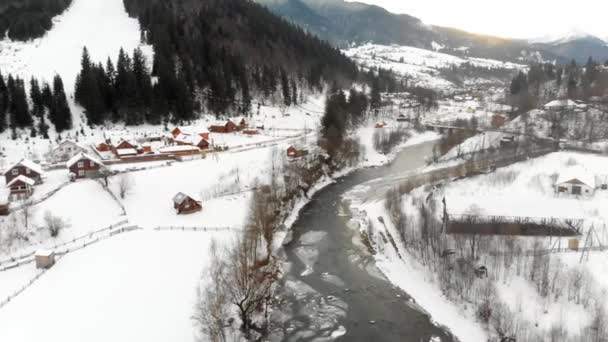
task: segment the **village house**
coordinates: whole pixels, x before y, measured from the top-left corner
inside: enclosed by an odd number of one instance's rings
[[[208,141],[199,135],[189,135],[181,134],[176,137],[173,140],[174,143],[179,146],[185,146],[189,145],[198,147],[199,149],[204,150],[208,149],[210,145]]]
[[[174,208],[178,214],[189,214],[203,210],[202,209],[202,202],[198,201],[192,197],[181,192],[177,194],[173,197]]]
[[[35,182],[34,180],[24,175],[20,175],[10,181],[6,186],[10,192],[10,196],[11,200],[20,200],[29,198],[33,193]]]
[[[69,170],[70,176],[75,179],[90,178],[94,178],[98,176],[101,169],[105,168],[103,163],[97,159],[89,155],[84,153],[80,153],[69,160],[66,164],[66,166]]]
[[[588,171],[581,167],[571,167],[561,173],[558,178],[555,185],[556,192],[560,194],[566,194],[578,196],[594,196],[596,186],[595,177],[587,172]]]
[[[308,151],[304,149],[299,149],[293,146],[289,146],[289,147],[287,150],[287,156],[293,158],[299,158],[308,155]]]
[[[33,180],[34,180],[35,184],[39,184],[42,183],[42,176],[45,174],[41,167],[37,164],[27,159],[23,159],[6,170],[4,174],[7,185],[14,179],[21,175],[25,176]]]
[[[54,148],[51,150],[49,158],[53,163],[64,162],[68,160],[78,153],[85,153],[86,149],[75,142],[70,140],[64,140]]]
[[[197,135],[208,141],[210,133],[208,129],[204,128],[195,130],[198,132],[195,134],[193,134],[191,129],[190,129],[183,127],[176,127],[170,132],[174,139],[181,135],[190,135],[192,136]]]
[[[208,128],[210,132],[215,133],[224,133],[222,134],[231,133],[236,131],[239,129],[237,125],[232,121],[231,120],[227,120],[227,121],[215,123]]]
[[[572,109],[576,108],[577,104],[573,101],[568,99],[564,100],[555,100],[548,103],[544,106],[546,110],[561,111],[561,110]]]
[[[229,120],[231,121],[237,126],[237,130],[242,130],[248,127],[247,121],[246,121],[245,117],[236,117]]]

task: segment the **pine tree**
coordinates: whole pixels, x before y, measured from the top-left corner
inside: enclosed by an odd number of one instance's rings
[[[291,106],[291,93],[289,81],[287,75],[287,74],[284,69],[281,69],[280,74],[281,82],[281,86],[283,98],[283,101],[286,106]]]
[[[11,102],[10,101],[11,123],[11,128],[24,128],[32,125],[33,121],[27,102],[27,97],[23,80],[17,78],[13,79],[12,76],[9,76],[9,87]]]
[[[9,104],[9,99],[10,101],[8,90],[3,76],[0,71],[0,133],[4,132],[7,129],[6,116]]]
[[[33,105],[32,112],[36,117],[42,117],[44,114],[44,105],[42,97],[42,93],[39,84],[38,80],[32,77],[30,81],[30,97]]]
[[[60,76],[56,75],[53,81],[53,98],[52,105],[50,113],[50,119],[55,126],[58,133],[68,129],[72,128],[72,118],[71,111],[68,104],[64,89],[63,82]]]

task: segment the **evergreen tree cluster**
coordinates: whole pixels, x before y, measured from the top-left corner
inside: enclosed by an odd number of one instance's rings
[[[11,127],[13,131],[20,129],[30,128],[33,136],[39,131],[43,136],[48,138],[48,125],[45,118],[47,116],[58,132],[71,128],[72,124],[71,110],[68,105],[65,93],[62,79],[57,75],[55,76],[52,87],[46,82],[42,84],[36,79],[32,78],[29,85],[29,97],[33,107],[30,109],[24,80],[9,74],[6,80],[0,72],[0,133]],[[34,118],[38,118],[36,127]]]
[[[130,16],[138,17],[142,27],[142,40],[153,45],[155,53],[151,75],[158,77],[159,91],[162,99],[172,89],[179,89],[178,96],[185,95],[187,90],[192,93],[195,102],[179,109],[184,115],[176,115],[188,117],[190,107],[198,108],[202,104],[215,113],[222,114],[231,109],[243,112],[250,111],[252,97],[264,98],[279,97],[285,106],[298,104],[298,94],[304,87],[319,90],[328,82],[350,83],[358,77],[357,65],[335,48],[271,13],[267,9],[252,1],[232,0],[179,0],[173,1],[151,0],[123,0]]]
[[[340,148],[348,129],[358,124],[364,119],[370,104],[367,95],[352,88],[347,101],[346,95],[343,90],[333,89],[331,94],[327,97],[324,115],[321,122],[322,128],[322,133],[327,142],[327,149],[330,155],[336,150]]]
[[[131,57],[121,49],[115,65],[109,57],[105,64],[93,63],[86,47],[82,50],[81,69],[77,77],[75,85],[75,101],[85,109],[88,122],[91,126],[102,124],[107,120],[122,121],[129,125],[136,125],[145,123],[160,124],[172,112],[179,120],[188,120],[193,117],[192,98],[189,88],[182,84],[186,82],[171,73],[169,78],[162,77],[158,82],[154,82],[143,53],[139,48],[135,49]]]
[[[532,108],[539,101],[546,101],[557,98],[565,98],[587,100],[593,96],[603,96],[607,94],[608,90],[608,70],[597,61],[590,57],[585,65],[579,65],[573,60],[568,65],[555,65],[551,63],[547,63],[531,65],[528,72],[520,72],[512,79],[510,87],[510,93],[512,97],[518,99],[519,103],[524,105],[524,110]],[[603,65],[608,67],[608,61]]]
[[[52,28],[52,18],[61,13],[71,4],[72,0],[4,0],[0,6],[0,32],[7,32],[10,39],[24,41],[43,36],[46,32]]]

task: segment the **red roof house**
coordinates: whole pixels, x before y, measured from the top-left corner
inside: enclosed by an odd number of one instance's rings
[[[66,166],[75,179],[90,178],[94,178],[98,176],[101,169],[105,167],[103,163],[97,159],[89,155],[84,153],[80,153],[69,160],[66,164]]]
[[[5,178],[6,184],[8,184],[14,179],[21,175],[25,176],[33,180],[34,180],[35,184],[39,184],[42,183],[42,176],[44,173],[43,169],[37,164],[27,159],[23,159],[6,170],[4,174]]]

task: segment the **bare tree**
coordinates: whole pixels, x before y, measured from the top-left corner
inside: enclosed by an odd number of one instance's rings
[[[21,203],[21,211],[23,219],[23,222],[26,229],[29,229],[29,224],[31,219],[34,214],[33,200],[29,199],[23,199]]]
[[[128,173],[124,173],[119,176],[118,184],[118,188],[121,199],[124,199],[128,192],[132,189],[134,185],[134,181],[132,176]]]
[[[58,236],[61,230],[65,228],[67,224],[66,223],[62,218],[58,216],[54,216],[51,211],[47,210],[44,215],[44,221],[46,226],[49,231],[50,235],[54,238]]]
[[[198,299],[194,311],[193,320],[197,323],[201,333],[209,340],[213,342],[227,342],[226,324],[229,316],[229,304],[227,294],[222,281],[226,269],[226,265],[225,261],[220,254],[217,243],[214,239],[211,243],[209,255],[209,266],[204,274],[209,278],[197,288]]]

